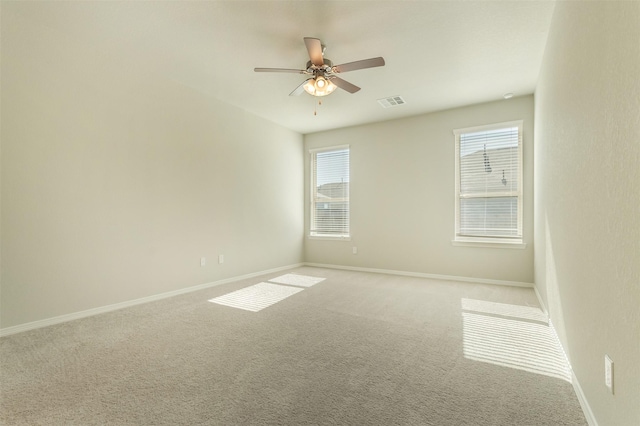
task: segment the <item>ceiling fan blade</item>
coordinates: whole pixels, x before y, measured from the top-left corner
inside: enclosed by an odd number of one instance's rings
[[[288,95],[291,96],[297,96],[304,92],[304,85],[310,80],[312,80],[312,78],[309,78],[304,81],[295,89]]]
[[[340,88],[352,94],[360,90],[360,87],[354,85],[338,77],[335,76],[330,79],[330,81]]]
[[[356,61],[339,65],[333,66],[333,72],[340,73],[361,69],[377,67],[385,65],[385,61],[381,56],[376,58],[371,58],[369,59]]]
[[[293,73],[302,74],[306,73],[306,70],[293,69],[275,68],[254,68],[255,73],[256,72],[268,72],[289,73]]]
[[[322,44],[320,40],[316,38],[305,37],[304,40],[312,64],[320,67],[324,65],[324,61],[322,51]]]

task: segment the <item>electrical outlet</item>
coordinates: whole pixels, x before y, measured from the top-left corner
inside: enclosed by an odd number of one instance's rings
[[[354,255],[357,254],[357,247],[353,246],[355,247],[352,247],[352,252]]]
[[[224,255],[221,254],[218,256],[218,260],[219,264],[223,264],[224,262]]]
[[[206,264],[206,259],[205,257],[201,257],[200,264],[201,266],[205,266]]]
[[[607,355],[605,355],[605,384],[609,390],[613,395],[614,392],[613,382],[614,367],[612,359]]]

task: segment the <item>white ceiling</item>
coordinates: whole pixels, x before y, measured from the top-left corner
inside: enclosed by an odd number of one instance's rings
[[[76,40],[81,40],[125,70],[133,68],[160,75],[301,133],[307,133],[411,115],[500,99],[507,91],[519,96],[534,92],[554,5],[553,1],[375,1],[235,1],[177,2],[25,2],[12,4],[11,11],[37,24],[63,31]],[[253,67],[305,68],[308,57],[303,40],[304,36],[320,38],[327,47],[324,55],[336,64],[383,56],[387,66],[341,74],[342,78],[363,88],[354,95],[340,90],[324,98],[314,117],[315,99],[305,93],[294,98],[287,95],[306,78],[299,74],[255,73]],[[405,105],[384,110],[375,100],[400,94],[406,101]]]

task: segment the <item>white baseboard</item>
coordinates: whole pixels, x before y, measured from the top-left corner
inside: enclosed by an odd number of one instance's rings
[[[40,328],[61,323],[117,310],[170,297],[192,292],[233,282],[258,276],[303,266],[303,263],[296,264],[285,266],[248,274],[224,279],[172,291],[123,302],[118,303],[54,317],[0,329],[0,337]]]
[[[534,285],[533,288],[541,308],[546,315],[549,316],[549,312],[540,294],[536,285]]]
[[[572,384],[577,397],[581,407],[586,419],[589,426],[598,426],[596,419],[586,398],[577,378],[571,369],[572,379]]]
[[[319,267],[324,268],[376,273],[424,278],[452,281],[470,282],[475,283],[501,285],[521,287],[531,288],[535,285],[531,283],[513,281],[497,280],[489,279],[443,275],[424,273],[393,270],[371,268],[347,266],[326,264],[304,262],[305,266]]]
[[[564,346],[558,337],[556,330],[551,319],[549,319],[549,326],[561,348],[568,365],[571,375],[571,382],[584,415],[589,426],[599,426],[584,393],[574,372],[569,358],[566,353]],[[536,291],[542,306],[544,306],[541,301],[539,295]]]

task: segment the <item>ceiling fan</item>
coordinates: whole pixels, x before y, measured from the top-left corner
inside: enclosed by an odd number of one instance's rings
[[[306,65],[306,69],[262,68],[254,68],[254,72],[271,72],[304,74],[310,76],[288,95],[290,96],[299,95],[304,91],[314,96],[325,96],[331,93],[338,87],[352,94],[360,90],[360,87],[354,85],[338,77],[337,74],[361,69],[377,67],[386,65],[384,59],[381,57],[366,59],[334,66],[331,60],[324,58],[324,53],[325,47],[318,38],[305,37],[304,40],[310,59]]]

